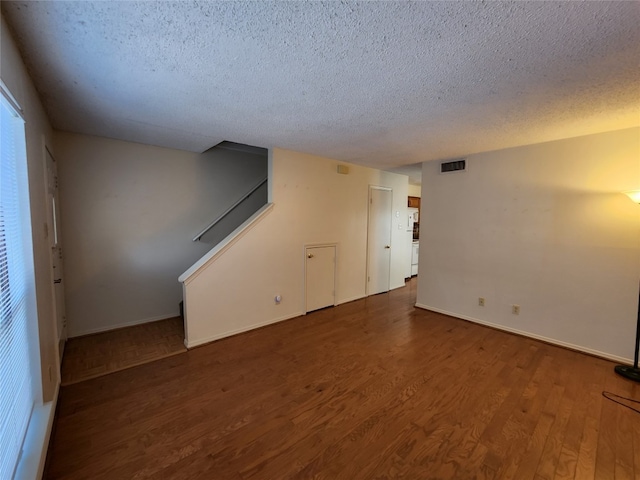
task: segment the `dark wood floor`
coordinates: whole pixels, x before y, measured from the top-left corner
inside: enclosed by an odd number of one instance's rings
[[[415,280],[407,287],[229,338],[156,362],[62,388],[45,478],[94,479],[388,479],[393,478],[416,479],[640,479],[640,415],[601,396],[604,390],[640,400],[640,385],[615,376],[611,362],[412,307],[415,300]]]

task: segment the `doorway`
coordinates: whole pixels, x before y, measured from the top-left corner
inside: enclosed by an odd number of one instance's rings
[[[305,312],[309,312],[330,306],[335,306],[335,277],[336,255],[336,244],[331,245],[309,246],[305,247]]]
[[[367,246],[367,295],[373,295],[389,291],[390,287],[391,234],[392,222],[392,202],[393,194],[391,188],[375,186],[369,186],[369,195],[368,227]]]

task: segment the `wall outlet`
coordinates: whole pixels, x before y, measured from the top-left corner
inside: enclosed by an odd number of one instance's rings
[[[520,306],[515,304],[513,305],[512,306],[512,314],[517,315],[519,315],[520,311]]]
[[[478,300],[478,305],[484,307],[485,305],[485,298],[483,297],[479,297]]]

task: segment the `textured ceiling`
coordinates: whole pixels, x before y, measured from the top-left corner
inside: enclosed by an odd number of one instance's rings
[[[18,2],[2,1],[2,13],[13,31],[55,129],[65,130],[200,152],[224,140],[266,147],[279,147],[384,168],[640,125],[640,2],[220,2],[116,1]]]

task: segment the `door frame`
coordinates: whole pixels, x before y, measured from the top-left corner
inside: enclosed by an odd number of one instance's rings
[[[389,191],[391,194],[392,207],[390,221],[390,243],[393,236],[393,188],[377,185],[369,185],[368,193],[367,216],[366,262],[365,277],[365,295],[370,296],[370,282],[368,281],[370,274],[370,230],[371,222],[370,220],[371,216],[372,194],[372,190],[382,190]],[[389,290],[391,290],[391,256],[390,254],[389,265]]]
[[[49,190],[49,181],[48,160],[47,156],[50,156],[56,168],[56,178],[59,174],[57,161],[43,134],[42,141],[45,199],[47,238],[47,247],[49,258],[50,296],[51,294],[52,307],[51,311],[53,319],[54,330],[56,339],[56,352],[60,363],[63,357],[65,347],[68,336],[68,328],[66,316],[65,294],[64,277],[61,286],[56,286],[54,282],[54,255],[58,255],[61,251],[60,232],[60,220],[59,215],[60,203],[59,198],[56,200]],[[62,290],[62,302],[58,302],[56,291],[57,288]],[[60,315],[63,319],[63,325],[61,330],[59,327],[58,320]],[[59,189],[56,187],[57,194],[59,195]],[[54,224],[50,225],[50,219]]]
[[[334,270],[334,285],[333,306],[337,306],[337,293],[338,289],[337,274],[338,256],[339,254],[338,243],[314,243],[310,244],[305,244],[303,247],[303,304],[302,312],[304,316],[308,313],[307,306],[307,248],[335,247]]]

